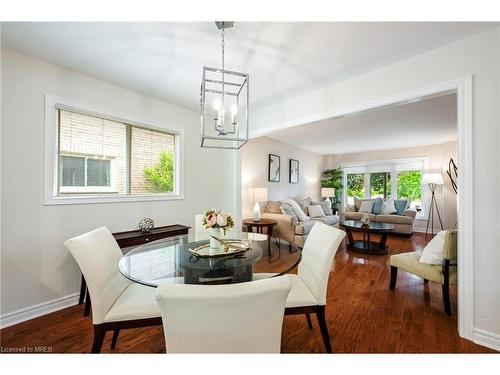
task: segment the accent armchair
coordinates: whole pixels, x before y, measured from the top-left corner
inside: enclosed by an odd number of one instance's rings
[[[445,236],[443,250],[443,260],[441,265],[432,265],[420,262],[419,260],[422,254],[422,251],[392,255],[390,258],[391,272],[390,289],[394,290],[396,286],[398,268],[423,278],[426,285],[429,280],[442,284],[442,291],[444,307],[446,314],[451,315],[451,307],[449,291],[449,286],[457,284],[457,271],[456,267],[457,253],[457,230],[447,230]]]

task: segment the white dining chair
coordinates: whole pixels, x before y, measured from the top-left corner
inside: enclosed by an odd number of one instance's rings
[[[284,276],[254,282],[220,285],[159,284],[157,300],[162,312],[167,353],[280,353],[281,335],[285,304],[290,288],[290,282],[288,276]]]
[[[307,238],[302,251],[302,258],[298,266],[298,270],[297,274],[287,274],[291,282],[291,290],[288,296],[286,304],[285,315],[305,314],[309,328],[312,328],[310,313],[316,314],[326,351],[332,354],[332,348],[327,326],[325,312],[328,281],[331,269],[335,255],[346,234],[346,232],[317,221],[311,230]],[[272,274],[254,273],[254,280],[262,279],[273,276]]]
[[[201,233],[206,231],[206,230],[203,224],[204,214],[198,214],[196,215],[195,216],[195,229],[196,233]]]
[[[91,352],[96,354],[100,352],[105,335],[107,331],[114,331],[111,348],[115,347],[120,329],[143,327],[162,324],[160,310],[155,299],[156,289],[132,282],[127,279],[119,272],[118,265],[122,253],[111,232],[105,227],[101,227],[92,231],[65,241],[64,244],[77,262],[86,281],[91,298],[92,317],[94,328],[94,338]]]

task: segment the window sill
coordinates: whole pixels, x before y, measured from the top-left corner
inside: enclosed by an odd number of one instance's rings
[[[86,204],[118,203],[131,202],[163,201],[176,200],[180,200],[184,199],[183,194],[156,194],[116,196],[110,196],[106,194],[101,195],[83,196],[53,196],[45,198],[44,205],[63,205]]]

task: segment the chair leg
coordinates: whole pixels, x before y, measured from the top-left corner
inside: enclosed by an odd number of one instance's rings
[[[450,298],[449,291],[449,285],[445,284],[442,284],[442,290],[443,298],[445,313],[448,315],[452,315],[451,308]]]
[[[92,346],[91,353],[100,353],[104,339],[106,331],[105,332],[104,324],[99,324],[101,325],[94,325],[94,335],[93,344]]]
[[[312,329],[312,323],[310,315],[310,313],[306,313],[306,317],[309,330],[310,329]]]
[[[78,304],[80,305],[83,304],[86,292],[86,282],[84,277],[82,274],[81,281],[81,286],[80,291],[79,300]]]
[[[89,315],[90,314],[91,302],[90,295],[87,288],[84,310],[84,315],[85,317]]]
[[[318,306],[316,312],[317,319],[319,324],[326,351],[328,353],[333,353],[327,326],[325,314],[325,306]]]
[[[396,285],[397,277],[398,268],[394,266],[391,266],[391,270],[390,285],[390,289],[393,290],[394,290]]]
[[[119,335],[120,330],[119,329],[115,329],[113,333],[111,345],[111,349],[115,349],[117,340]]]

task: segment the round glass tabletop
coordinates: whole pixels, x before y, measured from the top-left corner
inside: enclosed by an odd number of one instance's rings
[[[280,239],[270,238],[266,235],[262,234],[230,231],[223,239],[228,240],[252,239],[250,249],[243,253],[214,257],[199,257],[189,250],[209,243],[209,236],[208,232],[190,234],[158,240],[138,247],[128,252],[120,259],[119,270],[125,277],[135,282],[148,286],[155,287],[164,282],[192,284],[215,284],[234,283],[252,281],[254,272],[266,273],[265,277],[270,277],[287,273],[297,266],[301,259],[301,251],[296,247]]]

